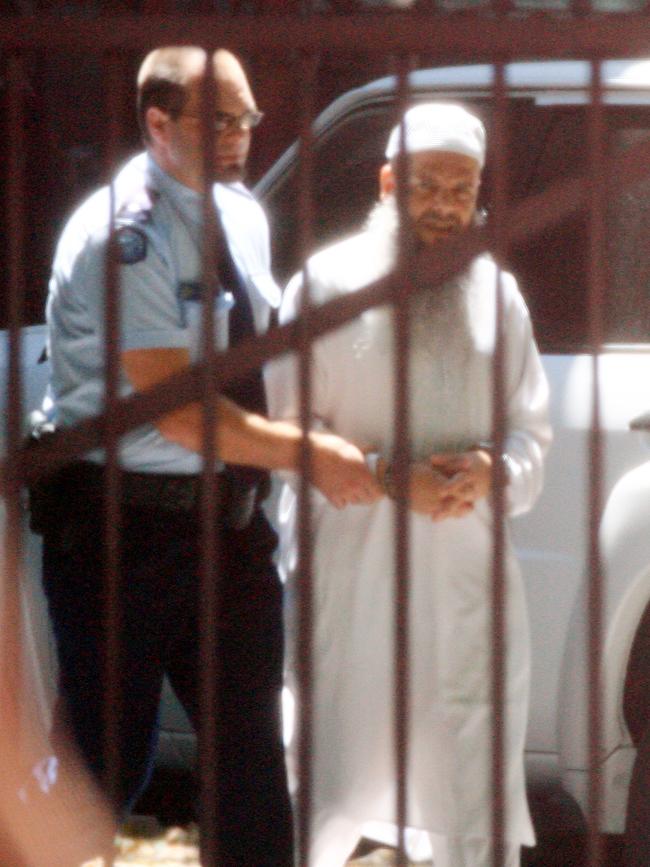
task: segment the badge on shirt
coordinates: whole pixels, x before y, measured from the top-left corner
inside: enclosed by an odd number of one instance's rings
[[[131,226],[125,226],[117,229],[115,233],[115,240],[117,245],[118,255],[118,261],[122,264],[128,265],[137,263],[145,259],[147,250],[147,240],[145,234],[140,230]]]

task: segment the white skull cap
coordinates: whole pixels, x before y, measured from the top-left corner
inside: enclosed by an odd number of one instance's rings
[[[477,161],[482,169],[485,161],[486,137],[485,128],[479,119],[461,106],[447,103],[425,103],[414,106],[404,114],[404,139],[406,151],[410,153],[422,151],[447,151],[465,155]],[[387,159],[391,160],[397,156],[400,150],[401,138],[401,124],[397,124],[391,131],[385,152]]]

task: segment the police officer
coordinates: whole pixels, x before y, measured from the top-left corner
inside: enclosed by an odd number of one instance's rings
[[[252,132],[261,117],[240,62],[223,48],[210,57],[216,82],[212,146],[218,263],[213,278],[202,269],[204,162],[202,151],[204,50],[194,47],[165,47],[148,54],[138,73],[138,114],[146,148],[115,176],[113,188],[121,311],[120,329],[121,395],[144,390],[189,365],[199,354],[202,303],[208,298],[214,303],[215,339],[220,347],[266,328],[270,307],[279,304],[279,292],[270,274],[268,228],[262,210],[242,182]],[[279,697],[282,663],[281,591],[272,559],[276,538],[261,509],[269,468],[297,468],[301,433],[293,425],[267,421],[261,371],[253,371],[215,398],[218,483],[225,499],[220,514],[218,576],[220,591],[217,629],[218,829],[220,866],[289,865],[293,862],[291,820],[279,724]],[[191,403],[129,433],[119,442],[123,492],[119,590],[120,617],[119,702],[115,709],[120,761],[115,809],[121,816],[136,801],[150,771],[163,675],[167,675],[196,728],[200,720],[200,630],[199,538],[201,521],[198,495],[202,462],[202,407]],[[105,587],[102,514],[103,454],[99,449],[63,470],[54,480],[44,528],[43,578],[59,653],[61,694],[54,731],[61,730],[63,717],[92,772],[105,779]],[[62,429],[102,411],[104,395],[105,253],[110,232],[110,194],[103,188],[82,204],[65,227],[55,255],[47,307],[52,374],[46,414]],[[315,432],[312,436],[314,483],[336,506],[375,500],[381,494],[358,448],[333,435]]]

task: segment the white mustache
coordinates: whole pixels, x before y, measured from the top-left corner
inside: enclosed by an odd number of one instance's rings
[[[433,214],[424,214],[418,218],[416,222],[424,225],[430,228],[442,231],[455,231],[461,228],[461,224],[459,220],[455,219],[443,219]]]

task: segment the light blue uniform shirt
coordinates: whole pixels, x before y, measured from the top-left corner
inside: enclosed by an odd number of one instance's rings
[[[196,300],[201,282],[201,196],[164,173],[146,152],[131,159],[114,180],[116,224],[120,253],[118,276],[121,289],[121,350],[174,347],[188,348],[192,360],[198,357],[200,342],[200,303]],[[67,428],[104,410],[104,335],[105,252],[110,226],[110,191],[104,187],[84,202],[72,216],[62,234],[55,255],[46,310],[52,373],[45,409],[59,427]],[[214,195],[234,262],[248,291],[258,333],[267,329],[270,307],[279,305],[280,292],[271,275],[268,222],[259,204],[241,183],[214,185]],[[201,470],[201,456],[163,438],[154,425],[146,425],[126,435],[121,442],[121,466],[132,471],[163,473],[195,473]],[[133,390],[123,374],[119,383],[120,395],[130,395]],[[100,451],[86,457],[101,461]],[[214,317],[219,328],[219,310]]]

